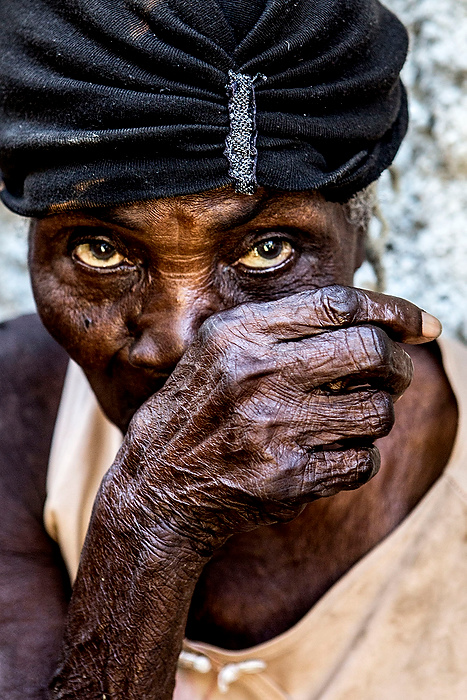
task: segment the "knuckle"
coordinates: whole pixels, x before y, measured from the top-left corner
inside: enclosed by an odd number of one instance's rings
[[[362,369],[370,370],[378,367],[383,374],[387,373],[392,369],[394,360],[391,342],[385,332],[380,328],[372,326],[362,326],[357,328],[361,346],[361,357],[360,362]]]
[[[316,309],[319,322],[324,326],[335,326],[348,325],[353,323],[357,316],[359,308],[359,297],[356,291],[351,288],[334,285],[317,290],[314,294],[314,302]]]
[[[238,345],[241,340],[247,341],[250,336],[248,328],[249,314],[248,309],[244,306],[240,306],[235,308],[222,311],[211,316],[204,321],[198,332],[198,336],[203,345],[214,350],[224,350],[231,346]]]
[[[238,401],[244,379],[243,373],[239,366],[239,364],[231,354],[223,354],[219,359],[217,363],[217,372],[218,380],[217,389],[223,400],[224,404],[226,400],[231,404]]]
[[[357,488],[366,483],[376,474],[379,469],[381,460],[379,450],[375,447],[368,449],[363,449],[357,450],[356,456],[353,488]]]
[[[371,437],[377,438],[386,436],[393,427],[395,419],[393,402],[391,397],[385,392],[380,391],[372,395],[370,401],[370,409],[367,411],[363,410],[368,422],[368,430]]]
[[[273,496],[275,500],[289,505],[299,502],[307,494],[307,466],[309,459],[298,446],[287,445],[281,443],[268,447],[264,452],[266,459],[269,457],[268,474],[266,491],[270,497]]]
[[[201,327],[198,337],[204,349],[215,363],[217,375],[221,378],[222,385],[227,391],[237,389],[263,377],[275,372],[276,366],[274,359],[265,351],[264,342],[256,335],[248,330],[249,310],[236,308],[215,315],[206,320]]]
[[[199,339],[204,346],[209,349],[213,349],[223,345],[227,330],[224,318],[219,314],[215,314],[206,319],[201,326],[198,332]]]
[[[237,342],[232,342],[229,347],[219,358],[218,366],[220,375],[224,384],[232,390],[235,388],[236,393],[243,392],[247,399],[251,399],[257,404],[263,402],[266,406],[270,400],[267,383],[260,380],[274,371],[274,364],[251,351],[249,346],[245,347]]]

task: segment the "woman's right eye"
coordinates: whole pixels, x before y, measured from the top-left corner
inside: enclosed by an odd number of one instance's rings
[[[73,257],[79,261],[91,267],[98,268],[108,268],[117,267],[126,260],[125,256],[121,253],[108,241],[104,239],[97,239],[77,244],[73,250]]]

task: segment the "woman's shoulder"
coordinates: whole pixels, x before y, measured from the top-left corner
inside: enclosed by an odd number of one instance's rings
[[[1,323],[0,328],[0,509],[4,500],[14,499],[21,511],[20,503],[31,514],[39,515],[42,511],[45,494],[45,484],[50,446],[68,360],[66,353],[51,337],[42,325],[37,315],[33,314]]]
[[[51,418],[49,414],[56,412],[69,357],[44,328],[37,314],[31,314],[0,323],[0,403],[2,418],[0,425],[0,432],[7,422],[14,418],[20,423],[28,423],[36,412],[45,419]]]
[[[62,362],[65,371],[67,360],[67,356],[65,352],[50,335],[44,327],[37,314],[28,314],[13,319],[0,322],[0,362],[15,362],[19,364],[26,359],[28,364],[36,359],[39,366],[44,362],[46,367],[48,360]]]

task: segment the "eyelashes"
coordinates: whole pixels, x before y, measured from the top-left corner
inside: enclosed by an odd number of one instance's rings
[[[110,237],[90,234],[89,229],[79,229],[74,231],[68,247],[73,259],[89,268],[100,270],[115,271],[135,266],[125,246],[118,241],[113,241]],[[297,251],[295,246],[289,240],[276,234],[263,238],[254,244],[242,255],[234,261],[231,267],[241,272],[266,274],[277,270],[284,266],[296,256]],[[137,257],[140,265],[142,261],[140,254]]]
[[[256,244],[245,254],[237,260],[234,266],[241,266],[251,271],[261,271],[274,270],[280,267],[290,260],[294,257],[295,250],[291,243],[287,240],[275,237],[266,238]]]
[[[126,259],[124,255],[118,251],[114,245],[105,239],[96,239],[91,241],[79,243],[75,246],[72,253],[73,257],[86,265],[96,268],[115,268],[121,265]]]

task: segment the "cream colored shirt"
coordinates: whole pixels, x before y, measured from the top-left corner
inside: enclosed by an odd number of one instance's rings
[[[467,349],[455,342],[440,342],[444,366],[458,402],[459,422],[455,445],[445,471],[408,517],[385,539],[348,572],[320,600],[299,623],[285,633],[261,645],[236,653],[205,644],[185,641],[177,675],[175,700],[376,700],[467,700]],[[48,475],[45,521],[48,532],[58,541],[72,579],[75,575],[94,497],[103,474],[112,462],[122,436],[103,416],[81,370],[70,362],[54,436]]]

